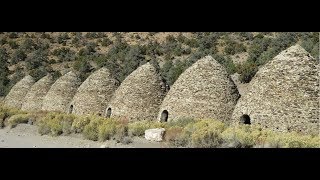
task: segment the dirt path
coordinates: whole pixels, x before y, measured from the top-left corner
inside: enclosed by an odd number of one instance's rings
[[[113,141],[101,142],[97,142],[83,139],[80,134],[67,136],[62,136],[54,137],[46,135],[41,136],[37,131],[37,126],[34,126],[26,124],[19,124],[18,126],[12,129],[8,128],[0,129],[0,148],[99,148],[103,146],[109,148],[159,148],[164,146],[160,143],[154,142],[150,142],[142,138],[133,138],[133,142],[127,145],[117,143]]]

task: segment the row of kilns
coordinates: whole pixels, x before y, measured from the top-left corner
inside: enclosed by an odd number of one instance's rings
[[[199,60],[181,74],[168,92],[165,84],[156,68],[149,63],[144,64],[133,72],[120,84],[105,67],[93,72],[82,84],[76,72],[69,72],[55,81],[49,74],[35,83],[31,76],[27,76],[13,87],[5,99],[6,105],[29,111],[58,111],[82,115],[93,114],[116,118],[124,118],[130,121],[147,120],[172,121],[182,118],[211,119],[223,121],[229,124],[258,124],[263,127],[282,132],[295,131],[306,133],[314,133],[319,131],[319,62],[308,53],[298,44],[283,51],[273,59],[260,68],[248,86],[247,92],[241,97],[236,86],[222,65],[215,61],[210,55]]]

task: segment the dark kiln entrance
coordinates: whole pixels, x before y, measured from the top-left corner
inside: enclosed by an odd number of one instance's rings
[[[168,111],[166,110],[164,110],[161,115],[160,121],[163,122],[167,122],[168,118]]]
[[[110,118],[111,114],[111,108],[108,108],[106,113],[106,117],[109,118]]]
[[[73,111],[73,107],[74,108],[72,104],[69,109],[69,113],[70,115]]]
[[[249,116],[247,114],[243,114],[245,115],[242,115],[240,119],[240,123],[245,124],[251,124],[251,120]]]

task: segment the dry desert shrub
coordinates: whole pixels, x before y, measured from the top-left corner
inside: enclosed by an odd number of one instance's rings
[[[141,121],[133,122],[128,124],[128,132],[129,136],[143,136],[145,132],[145,130],[155,128],[163,128],[165,126],[164,123],[162,123],[155,121],[151,121],[143,120],[145,121]]]

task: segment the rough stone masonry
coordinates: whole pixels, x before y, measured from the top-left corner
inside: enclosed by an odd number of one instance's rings
[[[79,76],[75,73],[71,71],[66,74],[58,79],[51,87],[44,99],[43,103],[42,110],[47,111],[53,111],[68,112],[70,103],[76,92],[81,83]]]
[[[32,86],[35,82],[33,78],[29,75],[26,76],[11,88],[10,92],[7,95],[4,101],[5,101],[5,104],[9,107],[11,107],[19,109],[21,108],[22,104],[25,100],[25,97],[26,95],[29,91]]]
[[[95,72],[90,75],[81,85],[78,89],[76,94],[73,99],[70,106],[73,106],[73,114],[83,115],[94,114],[103,115],[112,96],[114,92],[120,84],[118,80],[113,77],[107,68],[101,68]]]
[[[237,124],[246,122],[241,119],[245,118],[247,123],[260,125],[265,128],[270,128],[276,131],[285,132],[295,131],[305,133],[319,135],[319,62],[314,58],[299,45],[295,45],[283,51],[272,60],[259,69],[259,70],[251,81],[248,88],[248,92],[239,99],[233,114],[233,123]]]
[[[157,114],[159,110],[159,107],[165,95],[166,91],[165,83],[162,80],[160,75],[157,71],[155,67],[148,62],[140,67],[129,75],[122,83],[119,88],[115,92],[113,97],[107,108],[107,114],[109,108],[110,116],[113,117],[124,118],[130,121],[147,120],[156,120]]]
[[[42,78],[34,84],[26,95],[22,105],[21,109],[25,111],[39,111],[43,108],[42,107],[43,100],[50,88],[54,82],[54,80],[53,78],[50,74]]]
[[[181,74],[169,91],[162,103],[158,117],[158,121],[170,121],[182,118],[193,118],[198,119],[209,118],[221,121],[228,122],[231,118],[232,113],[237,101],[240,96],[236,86],[229,76],[225,68],[210,56],[206,56],[195,63]],[[167,115],[167,119],[163,119],[164,113]]]

